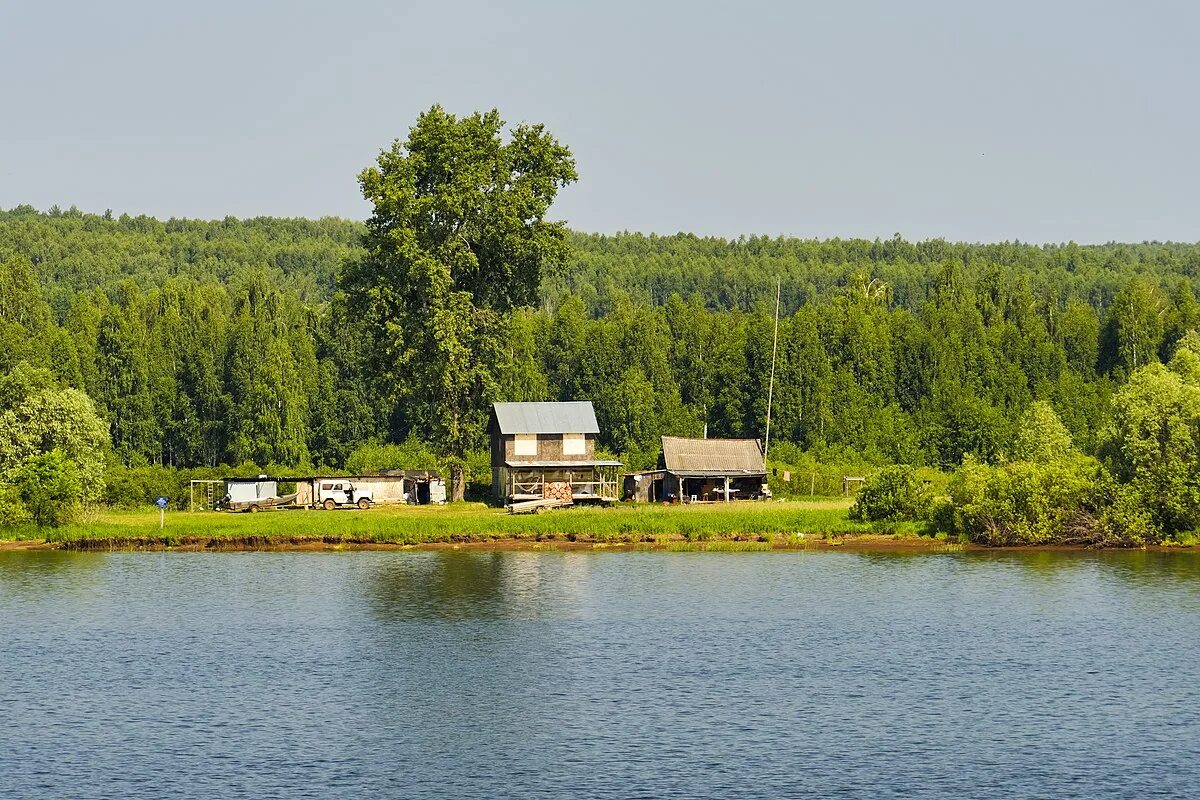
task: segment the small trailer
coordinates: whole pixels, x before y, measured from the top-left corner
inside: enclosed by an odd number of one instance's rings
[[[297,493],[279,495],[278,481],[264,476],[253,478],[231,478],[226,481],[226,493],[219,506],[225,511],[256,513],[269,510],[280,510],[296,507]]]
[[[508,509],[510,514],[520,514],[541,513],[548,509],[567,507],[573,505],[572,501],[567,499],[551,497],[547,498],[519,501],[515,501],[509,504]]]

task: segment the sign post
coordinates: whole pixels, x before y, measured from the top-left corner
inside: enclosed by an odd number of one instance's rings
[[[160,532],[163,528],[165,523],[165,510],[168,504],[168,498],[159,496],[155,503],[160,511]]]

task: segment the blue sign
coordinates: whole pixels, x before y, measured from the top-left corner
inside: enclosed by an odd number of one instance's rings
[[[160,509],[165,509],[168,504],[168,499],[165,497],[158,497],[155,502],[156,506]]]

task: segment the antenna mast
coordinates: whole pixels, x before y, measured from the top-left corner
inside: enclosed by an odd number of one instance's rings
[[[769,447],[773,394],[773,388],[775,373],[778,337],[778,331],[780,307],[781,277],[777,277],[777,287],[772,354],[767,407],[766,428],[764,443],[764,460]]]

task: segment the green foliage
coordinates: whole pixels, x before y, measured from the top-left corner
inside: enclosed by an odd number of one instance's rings
[[[859,492],[850,511],[850,519],[869,521],[899,521],[903,520],[918,521],[926,518],[930,512],[933,500],[930,489],[911,466],[897,465],[884,468],[868,480]]]
[[[402,442],[384,461],[398,468],[421,467],[431,456],[406,444],[413,438],[476,480],[487,480],[483,428],[488,401],[502,399],[595,400],[603,446],[633,467],[653,465],[663,434],[763,437],[776,277],[783,283],[772,429],[772,464],[794,473],[780,493],[808,493],[820,472],[835,492],[838,474],[864,474],[891,462],[943,469],[996,470],[985,492],[960,497],[987,511],[959,516],[957,532],[987,539],[1023,541],[1045,535],[1080,541],[1182,541],[1200,526],[1200,413],[1200,307],[1190,280],[1200,268],[1200,245],[1046,246],[925,242],[577,234],[544,219],[559,187],[575,178],[570,154],[536,125],[506,133],[494,112],[458,119],[435,107],[361,178],[376,210],[368,224],[332,219],[173,220],[0,210],[0,471],[6,476],[31,457],[60,449],[79,470],[84,500],[139,505],[160,493],[180,498],[180,476],[225,463],[349,466],[380,460],[357,449],[372,441]],[[1030,491],[1052,491],[1050,472],[1076,516],[1045,515]],[[0,492],[0,514],[15,520],[28,513],[10,482]],[[1078,454],[1097,455],[1109,473],[1095,476]],[[1080,474],[1099,488],[1090,496],[1070,478]]]
[[[1026,410],[1020,422],[1012,453],[1013,460],[1030,461],[1043,464],[1057,461],[1067,457],[1074,450],[1070,434],[1057,415],[1050,404],[1044,401],[1034,401]]]
[[[86,503],[98,501],[103,495],[105,466],[104,454],[108,444],[107,434],[91,400],[79,390],[54,388],[44,373],[22,366],[0,379],[0,396],[6,405],[0,406],[0,479],[9,480],[32,459],[55,451],[71,462],[80,486],[79,500]]]
[[[359,474],[398,469],[437,470],[444,469],[444,463],[430,446],[414,437],[410,437],[400,444],[389,444],[369,443],[356,448],[346,461],[346,470],[353,474]]]
[[[32,519],[21,499],[19,489],[14,485],[3,479],[0,479],[0,528],[11,528],[30,523]]]
[[[1158,363],[1136,370],[1113,398],[1113,420],[1105,450],[1114,477],[1128,488],[1128,502],[1147,511],[1153,528],[1168,537],[1200,528],[1200,386],[1185,383],[1181,377]]]
[[[30,456],[14,469],[9,471],[8,478],[14,488],[21,505],[33,523],[40,527],[57,527],[74,519],[84,498],[83,477],[79,468],[62,450],[55,450]]]
[[[373,340],[376,377],[409,426],[457,460],[450,463],[454,476],[462,476],[460,460],[467,450],[482,443],[488,404],[499,393],[498,368],[503,363],[505,316],[514,308],[535,304],[544,271],[560,267],[567,255],[565,225],[544,219],[560,188],[577,178],[572,154],[539,125],[519,125],[503,138],[503,122],[495,110],[459,119],[436,106],[420,116],[404,144],[398,141],[359,176],[364,197],[373,204],[362,257],[347,262],[341,285]],[[463,480],[454,480],[456,499],[462,497]]]
[[[946,533],[964,533],[971,541],[991,545],[1025,545],[1068,542],[1092,544],[1104,540],[1104,532],[1096,516],[1104,487],[1104,476],[1097,461],[1083,457],[1073,457],[1047,462],[1019,461],[992,466],[968,458],[951,480],[949,488],[954,513],[941,508],[935,518]],[[944,529],[952,520],[953,530]]]
[[[342,465],[354,448],[370,440],[402,441],[412,433],[431,442],[439,425],[479,447],[487,399],[591,399],[616,422],[602,431],[604,447],[650,463],[662,433],[763,437],[775,276],[781,277],[783,301],[772,438],[813,452],[847,448],[872,463],[923,463],[953,468],[967,452],[987,459],[1012,451],[1020,414],[1034,399],[1052,403],[1078,446],[1093,453],[1114,386],[1134,364],[1179,352],[1186,331],[1200,320],[1187,276],[1195,271],[1197,247],[1184,245],[1029,246],[882,241],[574,235],[548,223],[522,228],[511,216],[499,229],[514,236],[521,259],[496,257],[498,245],[462,207],[450,215],[471,247],[439,230],[408,253],[428,256],[449,270],[451,284],[406,280],[434,262],[375,258],[422,209],[476,197],[477,157],[503,170],[514,152],[490,138],[494,117],[460,119],[431,112],[431,119],[377,167],[379,193],[405,202],[383,210],[377,228],[340,220],[156,220],[142,217],[0,211],[0,374],[22,361],[50,370],[59,384],[83,389],[95,400],[123,463],[194,466],[254,460]],[[445,302],[417,306],[447,334],[430,345],[375,324],[441,286]],[[428,191],[412,189],[421,168],[451,162],[468,177]],[[418,386],[427,378],[475,410],[455,423],[434,412],[449,405]],[[462,328],[451,295],[480,293],[478,319]],[[425,354],[434,364],[424,378],[403,359]],[[537,284],[533,277],[533,240],[546,243]],[[627,415],[620,388],[646,391]],[[345,262],[347,296],[337,295],[336,271]]]

